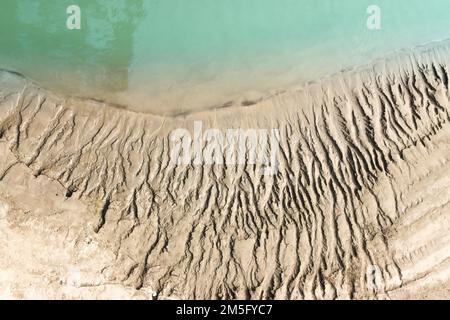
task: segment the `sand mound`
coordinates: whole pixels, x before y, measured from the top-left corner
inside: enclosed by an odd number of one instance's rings
[[[104,103],[61,96],[42,89],[20,76],[6,72],[0,73],[0,241],[6,245],[0,246],[0,295],[5,297],[98,298],[124,297],[243,299],[390,298],[449,297],[450,255],[450,222],[448,214],[450,199],[449,53],[446,47],[438,47],[417,53],[405,53],[363,69],[340,74],[296,90],[291,90],[251,103],[168,118],[119,109]],[[208,128],[223,133],[230,129],[253,130],[277,130],[276,171],[261,175],[264,164],[245,158],[244,163],[228,163],[222,153],[211,163],[191,161],[181,164],[171,161],[175,146],[185,142],[173,140],[173,130],[185,130],[195,137],[195,123],[201,123],[204,137]],[[209,140],[203,137],[198,148],[205,150]],[[272,142],[266,149],[276,148]]]

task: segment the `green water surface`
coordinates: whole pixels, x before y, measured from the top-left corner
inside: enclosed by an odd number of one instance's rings
[[[136,83],[149,92],[174,88],[189,91],[194,81],[217,81],[217,91],[223,74],[232,73],[248,82],[263,76],[264,72],[295,69],[299,79],[307,79],[371,60],[393,50],[410,47],[432,41],[450,38],[450,0],[227,0],[1,0],[0,5],[0,67],[20,72],[48,86],[84,95],[95,95],[95,90],[133,93]],[[381,8],[381,30],[370,30],[366,27],[367,7],[373,3]],[[74,4],[81,8],[81,30],[68,30],[66,26],[67,7]],[[233,89],[239,90],[240,83],[233,83]],[[186,82],[191,84],[183,89]]]

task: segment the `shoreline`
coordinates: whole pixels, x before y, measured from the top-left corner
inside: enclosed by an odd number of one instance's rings
[[[8,277],[18,292],[28,293],[30,288],[40,296],[83,295],[99,296],[97,289],[104,285],[104,295],[112,294],[109,285],[114,282],[117,295],[129,296],[151,291],[155,296],[206,299],[343,299],[384,298],[391,293],[421,295],[412,286],[420,281],[428,286],[423,292],[430,292],[448,272],[449,246],[448,236],[450,225],[446,214],[450,205],[450,182],[449,123],[450,97],[449,74],[450,56],[445,48],[436,47],[430,52],[398,57],[355,74],[351,72],[267,99],[250,106],[193,113],[182,117],[165,118],[113,108],[108,104],[66,97],[43,90],[21,77],[0,73],[0,148],[5,159],[0,164],[0,202],[8,246],[0,248],[5,270],[24,277]],[[246,158],[244,164],[174,164],[171,157],[176,143],[168,135],[175,129],[190,129],[194,121],[203,121],[203,135],[210,128],[278,128],[282,137],[277,148],[277,175],[260,175],[261,164]],[[208,139],[193,139],[201,144],[198,150],[207,150]],[[47,275],[51,267],[51,278],[30,278],[37,272]],[[382,287],[369,276],[374,274],[385,282]],[[231,290],[223,291],[223,283],[229,283]],[[25,245],[16,246],[15,238]]]
[[[342,81],[348,81],[352,82],[354,78],[363,78],[375,71],[382,70],[389,73],[404,68],[410,68],[410,64],[423,58],[428,59],[430,55],[433,56],[450,55],[450,39],[444,39],[430,42],[419,45],[409,49],[406,48],[393,51],[383,56],[361,65],[357,65],[324,75],[313,80],[308,80],[287,86],[283,88],[261,91],[243,92],[228,99],[224,98],[221,102],[213,105],[191,108],[177,112],[170,112],[156,111],[152,107],[148,111],[135,107],[133,103],[122,103],[115,93],[102,93],[97,97],[63,93],[64,90],[56,90],[49,86],[48,87],[20,72],[0,68],[0,72],[6,72],[21,77],[35,86],[39,88],[65,98],[70,99],[86,101],[103,104],[119,109],[126,110],[134,113],[143,114],[166,118],[183,118],[207,112],[216,112],[231,108],[234,109],[251,107],[281,95],[298,92],[304,92],[309,94],[312,92],[317,91],[317,87],[322,88],[331,88]],[[104,96],[109,95],[116,95],[116,99],[110,100]],[[201,97],[203,94],[198,94],[194,97]]]

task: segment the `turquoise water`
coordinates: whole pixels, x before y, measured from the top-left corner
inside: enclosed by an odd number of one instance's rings
[[[135,109],[161,113],[170,113],[217,105],[240,95],[256,94],[309,80],[381,57],[388,52],[450,37],[450,0],[321,0],[69,0],[2,0],[0,15],[0,67],[21,72],[46,86],[76,95],[91,96],[125,104]],[[74,3],[81,8],[81,30],[68,30],[66,26],[66,8]],[[366,26],[367,6],[377,4],[381,10],[381,30],[369,30]]]

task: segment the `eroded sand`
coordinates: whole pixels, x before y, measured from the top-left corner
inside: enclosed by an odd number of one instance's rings
[[[450,85],[450,52],[444,46],[414,54],[404,53],[372,67],[337,75],[298,90],[290,90],[252,103],[174,117],[141,114],[86,100],[66,98],[47,91],[19,76],[4,71],[0,76],[0,295],[7,298],[168,298],[225,299],[438,298],[450,298],[450,147]],[[279,171],[274,175],[260,175],[260,165],[176,165],[170,162],[171,143],[168,135],[176,128],[193,129],[193,122],[201,120],[206,128],[276,128],[280,130]]]

